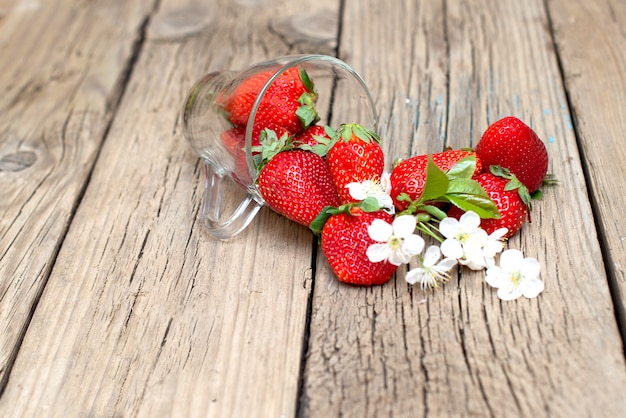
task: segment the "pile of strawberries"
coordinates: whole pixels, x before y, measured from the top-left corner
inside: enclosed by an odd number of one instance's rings
[[[482,218],[481,227],[489,233],[503,227],[508,229],[505,239],[514,235],[528,219],[532,199],[538,197],[548,169],[548,158],[545,146],[532,129],[515,117],[506,117],[494,123],[485,131],[475,149],[449,150],[430,155],[419,155],[396,163],[388,176],[384,170],[384,156],[378,135],[360,124],[354,123],[341,124],[335,129],[320,125],[315,106],[317,94],[314,84],[304,69],[292,68],[281,74],[267,90],[259,105],[253,127],[252,148],[257,174],[256,183],[265,203],[274,211],[309,228],[320,237],[322,250],[339,280],[357,285],[373,285],[387,283],[398,267],[388,261],[372,262],[366,255],[368,247],[375,243],[368,233],[368,228],[376,218],[391,224],[396,214],[415,216],[419,230],[429,235],[436,227],[437,223],[447,216],[458,218],[466,211],[474,211]],[[224,145],[234,157],[237,175],[248,172],[244,152],[246,126],[255,99],[273,73],[269,71],[247,79],[221,105],[233,128],[221,135]],[[353,186],[361,184],[360,193],[354,192]],[[373,193],[360,196],[365,188]]]

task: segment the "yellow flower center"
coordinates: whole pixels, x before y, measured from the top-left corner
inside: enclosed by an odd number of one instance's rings
[[[394,235],[392,236],[391,236],[388,242],[388,244],[391,248],[393,251],[397,250],[401,247],[402,241],[402,240]]]
[[[523,277],[521,271],[517,270],[511,273],[511,281],[513,285],[517,287],[520,283],[521,282]]]

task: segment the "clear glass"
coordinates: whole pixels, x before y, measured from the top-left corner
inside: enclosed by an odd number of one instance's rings
[[[346,63],[334,57],[323,55],[300,55],[283,57],[255,64],[241,71],[222,71],[210,73],[202,78],[192,87],[184,104],[182,113],[183,133],[189,144],[203,161],[205,168],[205,187],[202,205],[202,222],[211,234],[218,239],[228,239],[236,235],[248,226],[264,203],[256,184],[256,170],[254,166],[252,151],[252,132],[257,110],[266,91],[281,74],[291,68],[304,68],[315,85],[318,96],[315,106],[320,118],[318,125],[328,125],[336,129],[342,123],[358,123],[377,132],[377,115],[372,97],[363,79]],[[233,149],[224,138],[224,134],[233,128],[227,117],[222,104],[243,81],[254,75],[269,70],[274,72],[262,88],[254,102],[245,130],[245,146]],[[238,186],[244,193],[243,197],[235,198],[231,188],[225,187],[225,180]]]

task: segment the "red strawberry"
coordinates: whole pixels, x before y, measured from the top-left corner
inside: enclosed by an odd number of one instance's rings
[[[510,186],[512,180],[495,175],[490,172],[485,172],[473,178],[480,184],[497,206],[501,217],[497,219],[482,219],[480,227],[490,234],[500,228],[507,228],[508,231],[504,238],[509,238],[519,231],[525,221],[529,211],[529,207],[525,204],[520,195],[518,190]],[[458,219],[464,212],[460,209],[454,206],[448,211],[448,216],[454,217]]]
[[[334,143],[328,151],[326,158],[338,194],[342,203],[348,203],[354,201],[346,187],[349,183],[380,179],[384,169],[384,154],[379,144],[380,140],[377,134],[358,124],[344,124],[337,130]]]
[[[383,211],[371,212],[365,212],[358,208],[353,208],[350,214],[342,213],[330,216],[322,229],[321,240],[322,249],[331,267],[339,280],[343,282],[359,285],[378,285],[386,283],[393,275],[398,267],[386,261],[372,263],[366,255],[367,248],[376,242],[369,237],[368,228],[374,219],[382,219],[391,224],[392,216]]]
[[[245,186],[251,182],[245,152],[245,128],[241,127],[236,127],[226,131],[221,134],[221,140],[228,153],[233,157],[233,169],[232,176],[234,180]]]
[[[548,157],[545,145],[533,130],[516,117],[508,116],[497,121],[490,125],[484,133],[476,147],[476,152],[481,159],[485,167],[496,165],[509,169],[528,190],[530,195],[540,188],[546,176],[548,167]]]
[[[307,75],[306,71],[295,68],[290,68],[278,76],[267,89],[258,107],[254,122],[255,126],[259,131],[268,127],[279,126],[292,133],[299,133],[318,119],[314,106],[317,96],[314,85]],[[255,100],[263,87],[275,72],[267,71],[255,75],[246,80],[239,85],[225,102],[225,109],[231,122],[236,126],[246,126]]]
[[[234,159],[233,178],[244,185],[251,183],[245,152],[245,140],[246,128],[238,126],[230,129],[221,134],[221,140],[226,149]],[[251,142],[252,150],[252,156],[256,155],[259,151],[261,143],[261,138],[263,131],[256,128],[253,129]],[[291,136],[290,133],[281,127],[272,127],[275,129],[266,128],[265,133],[271,132],[274,138],[285,136]]]
[[[307,145],[311,147],[316,147],[324,142],[327,144],[329,143],[331,138],[327,132],[327,127],[320,125],[311,125],[306,129],[294,138],[294,145],[297,147],[303,145]]]
[[[410,202],[398,200],[398,197],[405,192],[411,200],[416,200],[420,198],[422,194],[426,180],[426,170],[428,163],[428,155],[418,155],[402,161],[394,167],[391,173],[390,179],[392,186],[391,196],[398,211],[402,211],[406,209]],[[474,152],[462,150],[447,150],[440,153],[436,153],[432,155],[433,163],[443,171],[448,171],[463,158],[471,156],[476,157],[476,167],[474,175],[482,172],[483,166],[481,161]]]
[[[326,206],[339,206],[339,201],[333,185],[329,170],[323,158],[313,152],[301,150],[280,151],[263,166],[259,174],[258,181],[259,190],[267,205],[275,211],[298,223],[308,226]]]

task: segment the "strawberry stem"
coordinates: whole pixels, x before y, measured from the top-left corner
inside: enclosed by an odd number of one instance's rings
[[[325,207],[311,223],[309,227],[316,236],[320,234],[326,222],[331,216],[343,213],[354,217],[353,209],[357,208],[362,210],[364,212],[375,212],[381,209],[377,199],[371,196],[361,201],[348,203],[337,207],[329,206]]]

